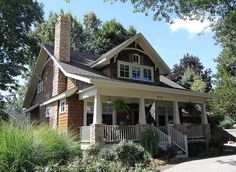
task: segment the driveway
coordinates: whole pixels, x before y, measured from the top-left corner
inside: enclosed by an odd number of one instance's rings
[[[213,158],[198,160],[191,161],[187,162],[181,163],[173,167],[163,171],[164,172],[236,172],[236,155],[232,155],[228,156],[225,156]]]

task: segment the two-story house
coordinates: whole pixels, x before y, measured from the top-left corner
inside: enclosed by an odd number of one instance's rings
[[[166,144],[174,143],[184,151],[186,151],[186,140],[192,138],[208,140],[210,132],[206,113],[205,102],[211,95],[191,91],[184,88],[165,77],[171,72],[167,65],[141,33],[137,34],[111,50],[101,55],[88,54],[70,50],[71,25],[67,17],[61,16],[55,27],[55,46],[42,45],[33,75],[30,82],[24,105],[32,120],[40,122],[47,122],[53,127],[61,131],[65,131],[72,130],[80,132],[80,138],[82,143],[89,143],[114,142],[123,139],[128,139],[137,140],[142,128],[147,126],[147,114],[151,115],[156,127],[153,126],[160,136],[161,143]],[[189,122],[181,109],[188,102],[198,104],[202,113],[197,119]],[[129,113],[117,113],[111,103],[118,99],[123,99],[129,108]],[[121,129],[120,124],[126,124],[126,129]]]

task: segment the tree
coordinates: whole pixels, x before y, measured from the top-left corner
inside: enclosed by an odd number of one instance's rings
[[[22,72],[27,70],[26,66],[30,60],[28,53],[30,47],[35,41],[29,36],[29,32],[32,26],[37,22],[43,21],[42,20],[43,13],[42,9],[42,5],[36,1],[28,0],[11,1],[5,0],[0,0],[0,33],[1,37],[0,42],[0,91],[7,91],[11,89],[16,89],[18,85],[15,77],[20,75]]]
[[[179,64],[175,64],[169,76],[170,79],[178,83],[187,88],[191,88],[193,82],[195,78],[194,77],[196,76],[200,77],[200,78],[205,84],[206,85],[205,92],[209,92],[210,91],[212,87],[211,74],[211,70],[209,69],[204,70],[204,67],[200,61],[198,57],[188,54],[187,54],[181,59]]]
[[[136,31],[131,25],[127,31],[120,23],[115,20],[111,20],[103,24],[97,35],[95,44],[96,46],[96,51],[98,54],[102,54],[106,52],[111,49],[120,44],[132,36],[136,35]]]

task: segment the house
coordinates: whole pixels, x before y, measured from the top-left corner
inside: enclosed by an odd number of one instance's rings
[[[31,119],[40,122],[47,122],[53,127],[61,131],[73,130],[80,133],[81,143],[87,144],[94,143],[110,143],[125,139],[137,140],[141,131],[146,127],[150,127],[147,123],[147,116],[152,119],[152,126],[159,135],[160,142],[162,146],[173,143],[187,154],[187,142],[195,139],[208,141],[210,136],[210,130],[206,113],[206,100],[212,97],[210,95],[191,91],[184,88],[165,77],[170,73],[170,69],[150,44],[141,33],[137,34],[111,50],[101,55],[88,54],[70,50],[70,37],[71,27],[70,23],[66,17],[61,16],[55,27],[55,46],[42,45],[33,75],[31,79],[24,103],[26,110],[30,115]],[[112,106],[112,102],[118,100],[123,100],[129,108],[128,113],[117,113]],[[202,113],[193,118],[185,112],[184,107],[190,103],[195,105]],[[127,127],[120,127],[121,124]]]

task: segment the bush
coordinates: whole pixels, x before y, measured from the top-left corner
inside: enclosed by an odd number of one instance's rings
[[[113,153],[112,149],[105,148],[101,150],[99,156],[102,160],[107,161],[114,161],[115,159],[114,153]]]
[[[204,153],[205,155],[206,147],[206,143],[204,142],[192,142],[194,143],[190,143],[188,144],[188,148],[189,156],[192,157],[198,157],[203,156]]]
[[[136,162],[137,163],[142,163],[146,161],[145,156],[145,151],[143,147],[137,144],[130,141],[126,141],[124,140],[117,144],[112,147],[112,151],[114,155],[114,159],[118,162],[119,162],[123,165],[128,166],[134,166]]]
[[[234,122],[232,120],[225,118],[220,122],[219,126],[224,129],[228,129],[233,128]]]
[[[91,162],[96,161],[94,160],[98,159],[98,156],[101,150],[101,149],[100,145],[96,144],[92,144],[88,149],[84,151],[84,153],[83,157],[84,161],[88,163]]]
[[[0,124],[0,171],[34,171],[35,166],[46,166],[50,163],[54,163],[65,164],[76,157],[81,155],[80,145],[77,142],[75,136],[71,134],[67,134],[59,133],[46,125],[36,126],[32,124],[21,126],[4,122]]]
[[[153,157],[158,154],[159,144],[158,133],[153,130],[154,129],[148,128],[150,129],[146,129],[143,133],[142,131],[140,138],[140,143],[149,154]]]

